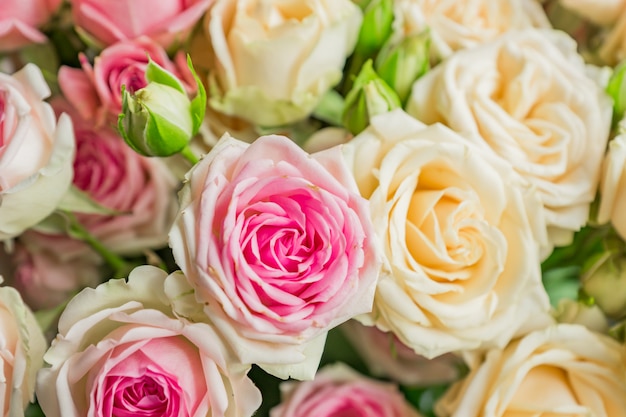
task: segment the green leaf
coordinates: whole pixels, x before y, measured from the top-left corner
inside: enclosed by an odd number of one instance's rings
[[[313,117],[334,126],[342,126],[342,114],[344,106],[344,98],[335,90],[330,89],[327,93],[323,95],[320,102],[313,112]]]
[[[543,284],[549,297],[552,306],[556,307],[561,299],[567,298],[568,299],[577,300],[580,288],[580,266],[574,265],[551,269],[543,272]]]
[[[107,215],[111,216],[116,215],[127,214],[117,210],[111,209],[100,204],[94,200],[86,193],[78,188],[72,184],[63,197],[56,209],[77,213],[94,214]]]

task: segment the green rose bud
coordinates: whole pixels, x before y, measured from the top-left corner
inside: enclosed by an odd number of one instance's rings
[[[609,317],[620,318],[626,316],[626,258],[623,253],[615,251],[608,251],[599,255],[591,262],[591,266],[584,274],[582,278],[582,288],[585,294],[593,300]]]
[[[365,129],[369,124],[370,118],[377,114],[385,113],[401,106],[400,100],[394,91],[374,70],[372,66],[372,61],[368,60],[363,66],[355,80],[352,88],[349,92],[346,97],[342,119],[344,126],[352,133],[356,135]]]
[[[197,133],[204,117],[206,106],[206,94],[203,86],[195,72],[188,57],[188,65],[196,81],[197,93],[194,99],[190,99],[182,83],[172,74],[150,59],[146,72],[147,86],[131,94],[122,86],[123,102],[122,111],[118,119],[118,129],[128,145],[141,155],[162,157],[174,155],[184,150],[193,136]]]
[[[625,116],[626,108],[626,81],[624,78],[626,74],[626,61],[622,61],[614,70],[606,88],[607,93],[610,95],[614,102],[614,120],[620,120]]]
[[[410,94],[413,83],[428,71],[429,65],[430,34],[427,31],[422,33],[407,37],[398,43],[392,43],[388,42],[383,48],[378,55],[375,64],[376,70],[382,79],[386,81],[388,85],[394,89],[398,95],[402,103],[406,101]]]
[[[366,2],[364,1],[358,5],[363,9],[363,19],[358,36],[353,55],[350,58],[341,91],[344,93],[350,90],[353,86],[352,81],[354,77],[367,60],[375,58],[375,56],[392,34],[394,17],[393,0],[370,0]]]
[[[364,8],[363,20],[355,49],[355,54],[371,55],[380,49],[392,33],[392,24],[394,19],[393,6],[393,0],[371,0]]]

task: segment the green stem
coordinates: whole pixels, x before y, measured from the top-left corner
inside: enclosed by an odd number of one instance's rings
[[[88,244],[100,255],[111,268],[113,268],[116,274],[120,272],[128,270],[128,264],[124,259],[110,250],[95,237],[78,221],[73,213],[65,212],[70,222],[70,227],[72,236],[76,237]]]
[[[199,162],[199,158],[195,155],[189,146],[188,144],[187,146],[180,151],[180,154],[184,157],[193,165],[194,165]]]

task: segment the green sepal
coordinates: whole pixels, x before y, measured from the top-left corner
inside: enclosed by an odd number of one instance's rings
[[[148,110],[149,117],[147,119],[145,131],[145,136],[147,148],[151,150],[153,155],[158,156],[168,156],[180,152],[188,143],[190,138],[186,133],[168,120],[163,117],[158,117]],[[169,138],[166,142],[162,138]]]
[[[148,83],[153,82],[160,84],[166,85],[175,89],[183,94],[187,94],[184,86],[180,80],[173,74],[165,69],[155,62],[149,57],[149,62],[146,69],[145,77]]]
[[[196,83],[197,90],[196,95],[192,101],[191,99],[190,109],[193,123],[192,134],[194,135],[198,132],[203,120],[204,120],[207,104],[207,98],[206,91],[203,84],[193,66],[189,53],[187,56],[187,63],[188,67],[191,72]]]

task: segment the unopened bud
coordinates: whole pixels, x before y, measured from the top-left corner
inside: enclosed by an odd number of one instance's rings
[[[363,66],[356,79],[352,88],[346,97],[342,118],[344,126],[352,133],[356,135],[365,129],[369,124],[370,118],[376,115],[390,111],[401,106],[400,100],[394,90],[381,78],[377,74],[372,67],[372,61],[368,60]]]
[[[206,107],[206,94],[203,86],[194,71],[189,58],[187,62],[197,84],[197,93],[194,99],[190,99],[182,83],[172,74],[151,60],[146,71],[147,85],[133,94],[129,93],[123,86],[123,107],[118,119],[118,129],[129,146],[139,153],[145,156],[157,156],[161,157],[170,156],[183,150],[198,131],[203,120]]]
[[[384,81],[397,92],[399,99],[404,103],[411,93],[411,89],[414,82],[428,71],[430,64],[429,60],[430,38],[430,33],[427,31],[422,33],[407,37],[398,43],[387,43],[380,52],[377,57],[375,64],[377,72]]]
[[[593,299],[593,300],[609,317],[620,318],[626,315],[626,259],[621,252],[613,251],[608,251],[598,256],[592,263],[591,266],[584,274],[582,278],[582,288],[585,294]]]

